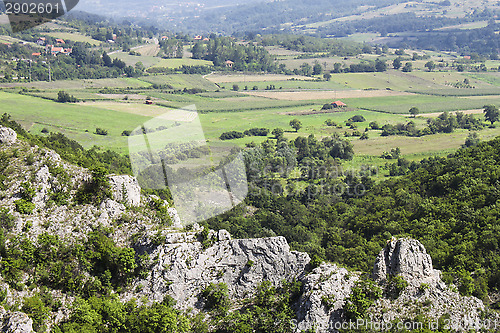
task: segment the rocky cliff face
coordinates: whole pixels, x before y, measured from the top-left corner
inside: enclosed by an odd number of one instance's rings
[[[391,286],[390,277],[401,276],[409,285],[394,296],[394,290],[389,290],[390,295],[377,301],[371,311],[372,318],[387,326],[392,320],[403,320],[407,318],[425,317],[429,319],[427,325],[437,327],[439,318],[450,330],[465,331],[476,328],[491,328],[488,318],[499,318],[485,315],[488,311],[481,300],[474,297],[464,297],[460,296],[453,285],[447,286],[441,279],[441,272],[433,269],[431,257],[427,254],[425,248],[419,241],[412,239],[392,239],[377,257],[374,267],[373,278],[388,290]]]
[[[245,239],[233,240],[227,231],[222,230],[217,233],[212,232],[208,235],[214,244],[205,249],[197,239],[197,232],[166,234],[166,243],[150,250],[146,248],[142,249],[149,252],[151,258],[159,258],[153,266],[149,275],[145,280],[135,281],[135,289],[141,290],[140,294],[128,294],[125,298],[136,297],[146,295],[149,301],[161,301],[168,294],[175,298],[182,309],[197,308],[198,296],[202,289],[211,283],[223,282],[227,284],[231,298],[241,299],[250,297],[257,286],[264,281],[269,281],[278,286],[284,279],[291,280],[302,276],[310,260],[307,254],[290,250],[288,243],[283,237],[277,237],[257,239]]]
[[[8,209],[15,219],[12,229],[13,234],[24,235],[35,243],[39,234],[46,232],[70,243],[85,239],[88,232],[98,225],[115,228],[111,238],[119,245],[133,246],[138,254],[147,254],[151,260],[149,274],[144,278],[138,278],[118,296],[125,301],[134,298],[150,303],[160,301],[168,294],[175,299],[179,308],[201,310],[198,298],[201,290],[210,283],[225,282],[234,301],[250,297],[260,283],[267,280],[278,286],[283,280],[299,279],[303,284],[303,292],[295,307],[297,312],[297,328],[304,330],[315,327],[317,332],[332,332],[346,321],[345,306],[358,282],[368,277],[336,265],[325,263],[310,271],[309,265],[310,259],[307,254],[291,250],[284,237],[275,237],[256,239],[232,239],[227,231],[201,233],[203,229],[195,225],[190,231],[183,230],[174,207],[167,207],[175,226],[166,226],[156,219],[149,205],[153,198],[142,196],[136,180],[129,176],[110,176],[112,195],[98,206],[84,205],[54,204],[51,195],[56,191],[66,191],[71,200],[80,185],[91,177],[87,170],[66,163],[53,151],[30,146],[18,141],[10,131],[0,128],[0,150],[8,152],[10,166],[17,171],[3,181],[5,186],[0,195],[0,207]],[[443,283],[439,272],[432,267],[432,260],[421,243],[412,239],[392,239],[380,253],[375,262],[372,277],[383,291],[384,296],[373,303],[366,313],[373,322],[384,324],[420,317],[436,320],[442,318],[458,331],[466,330],[472,322],[485,324],[484,318],[496,318],[486,310],[482,302],[475,297],[462,297],[451,287]],[[9,312],[0,307],[0,323],[4,332],[31,332],[32,320],[20,312]],[[30,181],[34,189],[33,203],[35,208],[31,214],[22,214],[16,211],[15,201],[22,197],[22,185]],[[66,318],[74,298],[55,290],[52,295],[63,304],[60,310],[50,316],[49,326]],[[0,280],[0,286],[7,291],[6,303],[12,306],[39,289],[16,291]],[[394,293],[394,276],[398,276],[408,284]],[[30,277],[25,275],[21,280],[26,283]]]

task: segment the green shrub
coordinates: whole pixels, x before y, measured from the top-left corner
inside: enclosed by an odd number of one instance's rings
[[[345,314],[348,319],[353,320],[360,318],[364,318],[366,314],[367,309],[378,299],[382,296],[382,290],[371,280],[360,280],[352,290],[351,295],[346,299],[346,303],[344,307]]]
[[[207,310],[213,310],[221,314],[225,314],[229,309],[230,303],[227,284],[223,283],[216,284],[212,283],[206,287],[202,290],[201,295],[205,301],[204,305]]]
[[[75,197],[76,201],[80,204],[91,204],[89,203],[99,204],[107,198],[111,197],[110,186],[108,176],[107,178],[108,171],[103,167],[98,166],[91,169],[92,177],[90,181],[84,184],[78,189]]]
[[[95,134],[104,136],[108,135],[108,131],[104,129],[100,128],[96,128],[95,133]]]
[[[388,293],[397,298],[401,293],[404,290],[408,287],[408,283],[401,275],[397,275],[395,276],[391,276],[388,280],[388,284],[387,289],[388,287]]]
[[[14,227],[14,223],[15,219],[13,215],[8,212],[10,211],[6,208],[0,208],[0,227],[5,229],[9,231]]]
[[[39,296],[34,296],[32,297],[24,298],[24,302],[21,310],[29,316],[33,321],[33,327],[35,331],[41,330],[44,322],[48,317],[51,308],[46,307],[44,303]]]
[[[16,207],[16,211],[17,211],[22,214],[31,214],[33,211],[35,207],[35,205],[31,202],[27,201],[23,199],[19,199],[14,202]]]

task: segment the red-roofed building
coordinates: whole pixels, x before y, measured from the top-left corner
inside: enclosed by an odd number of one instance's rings
[[[344,107],[348,106],[344,103],[340,101],[336,101],[330,104],[335,108],[340,107]]]
[[[56,43],[59,44],[65,44],[65,41],[62,39],[56,39]]]
[[[194,40],[201,40],[204,38],[200,35],[198,35],[194,37]]]
[[[32,53],[32,56],[36,57],[41,56],[41,53]]]
[[[36,42],[37,44],[42,46],[45,45],[46,41],[46,38],[44,37],[39,37],[37,41]]]

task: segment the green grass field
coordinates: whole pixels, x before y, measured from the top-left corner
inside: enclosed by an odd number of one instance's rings
[[[126,153],[126,138],[121,136],[122,130],[132,130],[151,118],[93,107],[71,104],[63,104],[23,95],[0,92],[0,112],[9,114],[34,134],[40,134],[41,129],[45,127],[51,131],[63,133],[69,137],[78,141],[85,147],[96,145]],[[102,136],[93,134],[98,127],[108,130],[109,136]]]
[[[414,106],[419,108],[422,113],[438,112],[464,110],[478,109],[487,104],[500,105],[500,97],[496,96],[492,97],[486,97],[478,99],[473,98],[461,97],[430,96],[428,95],[407,95],[409,96],[385,97],[361,98],[346,99],[343,101],[350,106],[370,110],[392,113],[403,114],[407,114],[409,109]]]
[[[265,90],[269,85],[274,85],[276,89],[291,90],[299,90],[303,89],[318,90],[344,90],[349,88],[342,84],[334,81],[330,81],[294,80],[290,80],[288,81],[277,81],[255,82],[245,82],[245,81],[229,83],[221,83],[220,86],[228,90],[232,90],[234,84],[238,85],[240,91],[244,91],[246,86],[248,90],[252,90],[255,86],[260,90]]]
[[[198,88],[209,91],[214,91],[220,88],[217,85],[206,79],[203,76],[195,74],[178,74],[174,75],[151,75],[140,77],[139,79],[145,82],[152,84],[167,85],[171,85],[174,89],[193,88]]]
[[[123,52],[119,51],[121,52],[117,52],[110,55],[111,58],[117,58],[125,62],[127,66],[132,66],[134,67],[138,62],[142,62],[143,65],[147,68],[153,66],[158,63],[161,59],[157,57],[153,56],[131,55],[127,52]]]
[[[183,66],[210,66],[214,64],[210,61],[196,59],[184,58],[182,59],[161,59],[155,64],[151,67],[177,68],[179,68]]]
[[[17,83],[0,83],[0,88],[8,88],[21,87],[45,90],[62,90],[60,89],[69,90],[94,89],[113,88],[145,88],[150,86],[151,84],[135,78],[107,78],[105,79],[95,79],[73,80],[63,80],[50,82],[44,81]]]
[[[363,115],[367,121],[356,124],[362,133],[371,121],[377,121],[379,125],[409,122],[408,110],[415,105],[423,113],[459,110],[479,109],[486,104],[500,105],[500,95],[460,97],[429,95],[436,91],[459,91],[472,90],[476,93],[494,92],[499,77],[494,72],[468,74],[464,73],[420,72],[404,73],[391,71],[386,73],[334,74],[330,82],[324,81],[272,80],[273,76],[252,77],[249,87],[258,86],[260,91],[273,83],[278,89],[301,92],[301,96],[312,90],[338,91],[349,89],[377,88],[384,92],[387,87],[393,90],[428,89],[429,93],[372,97],[346,98],[342,100],[350,107],[342,112],[318,113],[323,104],[332,101],[318,94],[317,100],[279,99],[247,95],[242,90],[246,83],[241,81],[241,75],[213,76],[218,80],[225,81],[219,86],[200,75],[149,75],[138,78],[125,78],[94,80],[75,80],[50,82],[16,83],[4,83],[5,91],[0,93],[0,112],[10,114],[29,130],[38,135],[43,127],[53,131],[59,131],[87,146],[98,145],[124,153],[128,152],[127,139],[121,136],[122,130],[131,130],[152,118],[164,114],[169,110],[194,105],[200,113],[200,118],[206,138],[216,144],[220,143],[219,136],[224,132],[233,130],[242,132],[252,127],[283,128],[288,139],[314,134],[318,139],[336,133],[342,136],[345,131],[353,132],[345,126],[345,121],[354,115]],[[396,137],[380,137],[381,131],[370,130],[368,140],[360,140],[356,137],[350,138],[358,155],[350,164],[359,165],[373,159],[378,165],[387,162],[378,158],[381,153],[397,146],[401,148],[404,155],[414,159],[452,151],[465,141],[467,131],[427,136],[422,138]],[[167,84],[177,89],[190,88],[200,88],[207,91],[201,94],[171,93],[151,89],[151,84]],[[64,90],[80,99],[87,101],[76,104],[61,104],[43,98],[56,98],[58,90]],[[244,146],[252,141],[258,143],[268,139],[267,137],[247,137],[222,143]],[[467,77],[478,89],[456,89],[449,86],[447,82],[462,81]],[[297,133],[289,127],[289,121],[296,118],[302,122],[303,128]],[[480,132],[481,138],[500,134],[499,129],[488,129]],[[110,131],[108,136],[93,135],[97,126]],[[106,88],[128,88],[127,90],[103,94],[101,89]],[[418,127],[425,127],[426,117],[417,117],[414,121]],[[343,126],[341,128],[325,126],[327,118]],[[28,96],[15,93],[21,87],[29,88]],[[144,103],[146,96],[152,97],[154,104],[149,106]],[[233,83],[240,86],[240,92],[231,91]]]
[[[95,46],[99,45],[103,42],[96,40],[90,37],[77,32],[73,33],[69,32],[52,32],[47,34],[49,36],[54,38],[58,38],[66,40],[70,40],[75,42],[79,42],[88,43]]]

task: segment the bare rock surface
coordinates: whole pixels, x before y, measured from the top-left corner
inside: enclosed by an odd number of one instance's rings
[[[383,295],[368,309],[366,318],[359,323],[363,325],[378,325],[376,331],[401,323],[408,322],[414,329],[421,325],[428,329],[437,329],[439,318],[452,331],[463,332],[479,328],[491,328],[490,323],[499,322],[498,315],[489,312],[478,298],[461,296],[452,285],[448,286],[440,279],[440,271],[433,269],[431,257],[427,254],[424,246],[418,240],[404,238],[388,241],[386,246],[379,254],[375,263],[372,277],[383,291]],[[304,330],[315,328],[318,333],[338,331],[347,320],[343,313],[346,301],[360,277],[360,273],[350,272],[333,264],[323,264],[302,278],[304,291],[298,304],[298,316],[297,329]],[[407,287],[395,294],[389,277],[400,276],[408,283]],[[412,321],[412,318],[426,318],[427,322]]]
[[[414,285],[418,286],[423,283],[435,285],[442,283],[440,276],[440,271],[434,269],[432,265],[432,259],[427,253],[425,248],[418,240],[405,238],[401,239],[392,239],[388,241],[386,247],[380,252],[375,261],[373,275],[374,280],[381,282],[385,282],[388,277],[400,275],[408,282]]]
[[[300,276],[304,271],[310,260],[307,254],[289,250],[289,246],[284,237],[276,237],[256,239],[230,239],[229,233],[222,231],[213,237],[214,244],[204,250],[200,242],[193,238],[193,233],[178,233],[177,239],[180,243],[174,243],[174,237],[169,237],[169,242],[159,246],[149,255],[153,258],[159,258],[147,279],[137,282],[142,288],[141,294],[146,295],[149,301],[162,301],[167,293],[177,300],[177,304],[182,308],[197,308],[198,296],[202,289],[211,283],[223,282],[227,284],[231,297],[240,299],[250,297],[258,285],[264,281],[269,281],[276,285],[280,285],[283,279],[291,280]]]
[[[13,312],[7,311],[2,307],[0,307],[1,329],[2,332],[11,333],[29,333],[34,332],[32,327],[33,321],[25,313],[19,312]]]
[[[12,144],[16,142],[17,138],[17,134],[13,129],[5,127],[0,127],[0,143],[7,144]]]
[[[139,185],[137,179],[131,176],[125,175],[114,175],[109,177],[113,200],[118,202],[122,202],[130,206],[140,206],[140,198],[141,190]]]
[[[303,332],[314,327],[321,332],[326,332],[335,327],[335,323],[341,321],[346,298],[351,294],[351,289],[359,279],[359,273],[353,273],[334,264],[323,264],[316,268],[302,280],[304,287],[303,293],[299,302],[299,306],[297,328]]]

